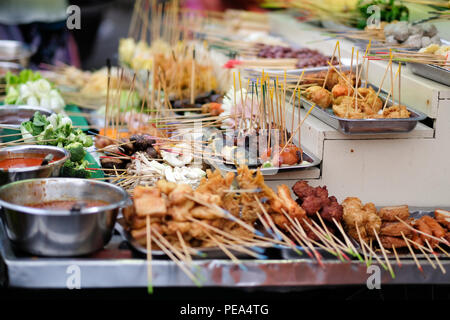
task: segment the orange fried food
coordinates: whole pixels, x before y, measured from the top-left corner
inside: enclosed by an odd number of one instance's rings
[[[156,187],[147,187],[139,186],[134,189],[134,199],[136,214],[139,216],[143,216],[152,215],[159,216],[163,215],[167,213],[167,206],[166,201],[161,195],[160,190]]]
[[[420,232],[419,236],[425,244],[427,240],[428,241],[432,247],[436,247],[437,241],[426,235],[428,235],[433,236],[433,231],[431,227],[426,222],[426,221],[423,217],[415,221],[415,226]]]
[[[333,98],[336,98],[340,96],[349,96],[353,95],[353,89],[347,85],[345,84],[336,84],[332,89],[331,93],[332,91]]]
[[[412,230],[402,223],[400,222],[384,222],[381,227],[380,234],[383,235],[397,237],[401,237],[403,232],[404,236],[409,236],[412,232]]]
[[[343,218],[346,228],[349,234],[355,239],[359,242],[358,230],[359,230],[361,237],[364,241],[374,238],[375,234],[380,232],[381,224],[381,219],[377,214],[375,206],[371,203],[369,203],[363,206],[361,200],[355,197],[348,197],[342,202],[343,210],[344,208]]]
[[[435,219],[443,226],[449,230],[450,228],[450,212],[445,210],[440,209],[436,209],[434,213]]]
[[[407,246],[406,241],[402,238],[395,237],[389,236],[381,236],[380,239],[380,241],[383,247],[387,249],[392,249],[392,247],[398,248],[405,247]]]
[[[319,106],[323,108],[328,108],[332,103],[332,95],[330,91],[319,86],[314,86],[307,88],[305,92],[305,96],[310,100]]]
[[[386,118],[409,118],[411,114],[404,105],[394,105],[390,107],[385,109],[383,112],[383,116]]]
[[[429,226],[432,231],[432,235],[438,238],[444,237],[446,232],[445,231],[445,230],[436,220],[429,216],[426,215],[421,218],[428,226]]]
[[[398,222],[397,218],[404,220],[408,219],[410,214],[409,213],[409,208],[406,204],[401,206],[394,206],[384,207],[380,209],[379,214],[382,220],[387,221]]]

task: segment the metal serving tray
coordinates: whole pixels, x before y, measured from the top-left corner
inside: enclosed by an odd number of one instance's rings
[[[376,134],[399,133],[404,133],[412,131],[416,127],[417,122],[425,119],[426,115],[420,112],[407,107],[408,110],[411,114],[410,118],[386,119],[352,119],[342,118],[335,115],[334,114],[331,108],[324,109],[318,106],[317,106],[312,110],[311,114],[342,133],[350,135],[357,134]],[[302,97],[302,105],[307,111],[315,104],[311,101]],[[387,95],[381,90],[379,97],[384,101]],[[388,107],[393,105],[392,99],[388,99]],[[378,90],[376,87],[372,86],[376,92]]]
[[[249,166],[250,169],[259,169],[263,175],[276,175],[279,171],[302,170],[311,168],[316,166],[320,164],[322,161],[311,152],[302,146],[303,156],[303,160],[309,163],[300,164],[289,166],[274,167],[268,168],[263,168],[260,166]],[[212,156],[211,159],[207,157],[204,161],[211,166],[216,167],[223,172],[237,172],[237,169],[235,165],[226,163],[217,157]]]
[[[304,70],[306,75],[308,73],[313,73],[328,70],[329,66],[327,64],[326,66],[312,67],[308,68],[292,69],[286,69],[286,75],[301,75]],[[264,72],[270,75],[275,76],[279,76],[281,81],[281,78],[284,74],[284,69],[264,69]],[[249,75],[256,76],[260,76],[263,69],[257,68],[243,68]],[[341,58],[341,65],[344,70],[350,69],[351,59],[345,58]],[[354,63],[353,68],[357,67]],[[335,67],[339,67],[336,64]]]
[[[412,72],[425,78],[430,79],[443,84],[450,86],[450,70],[436,66],[427,64],[411,63],[406,64]]]
[[[7,238],[0,219],[0,287],[33,288],[67,288],[76,272],[79,276],[80,288],[120,288],[147,287],[147,263],[144,257],[135,256],[125,243],[120,235],[114,235],[111,241],[103,250],[88,256],[68,258],[46,258],[29,256],[16,251]],[[338,260],[324,260],[321,268],[316,261],[311,259],[281,259],[276,255],[267,260],[245,259],[240,267],[230,260],[207,259],[195,260],[192,263],[204,279],[202,287],[269,287],[312,286],[365,284],[368,276],[366,264],[356,261],[343,263]],[[450,273],[444,274],[438,272],[425,260],[420,260],[424,272],[419,272],[413,260],[404,260],[401,268],[393,264],[396,279],[392,279],[387,271],[381,270],[381,284],[450,284]],[[174,262],[166,259],[152,259],[153,287],[194,287],[193,283]],[[450,270],[450,260],[441,260],[443,267]]]
[[[192,254],[192,258],[197,259],[228,259],[228,257],[220,248],[216,247],[211,247],[207,248],[192,248],[197,251],[198,251],[199,255]],[[117,223],[115,228],[119,233],[128,243],[132,248],[134,250],[140,254],[146,256],[148,252],[146,248],[139,244],[131,235],[128,231],[126,231],[120,223]],[[249,255],[232,249],[228,249],[232,254],[238,258],[251,258]],[[152,256],[159,257],[167,257],[165,252],[161,250],[152,250]]]

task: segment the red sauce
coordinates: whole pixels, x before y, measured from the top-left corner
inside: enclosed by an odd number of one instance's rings
[[[36,208],[46,209],[53,210],[70,210],[76,204],[80,204],[82,208],[96,207],[105,206],[110,203],[104,201],[98,200],[57,200],[55,201],[50,201],[41,203],[29,204],[24,205],[26,206]]]
[[[0,168],[5,169],[18,168],[22,168],[35,166],[39,166],[42,162],[44,158],[40,158],[12,158],[8,159],[0,160]]]

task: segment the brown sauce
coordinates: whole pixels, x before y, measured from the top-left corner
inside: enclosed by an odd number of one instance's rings
[[[41,203],[27,204],[24,206],[43,209],[56,210],[69,210],[73,208],[75,204],[82,204],[82,207],[85,208],[105,206],[110,203],[100,200],[58,200],[54,201],[49,201]]]

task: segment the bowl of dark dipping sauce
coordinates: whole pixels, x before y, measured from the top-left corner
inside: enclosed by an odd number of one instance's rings
[[[16,249],[40,256],[78,256],[92,253],[104,247],[110,240],[119,211],[130,204],[130,200],[126,191],[121,188],[105,182],[85,179],[67,178],[47,178],[43,179],[33,179],[17,181],[0,187],[0,205],[3,209],[3,220],[8,237]]]
[[[52,146],[38,145],[20,145],[18,146],[13,146],[0,149],[0,186],[16,181],[34,178],[46,178],[59,176],[62,167],[66,160],[70,158],[70,152],[62,148]],[[43,163],[43,162],[46,157],[50,160]],[[50,158],[47,157],[51,154]]]

